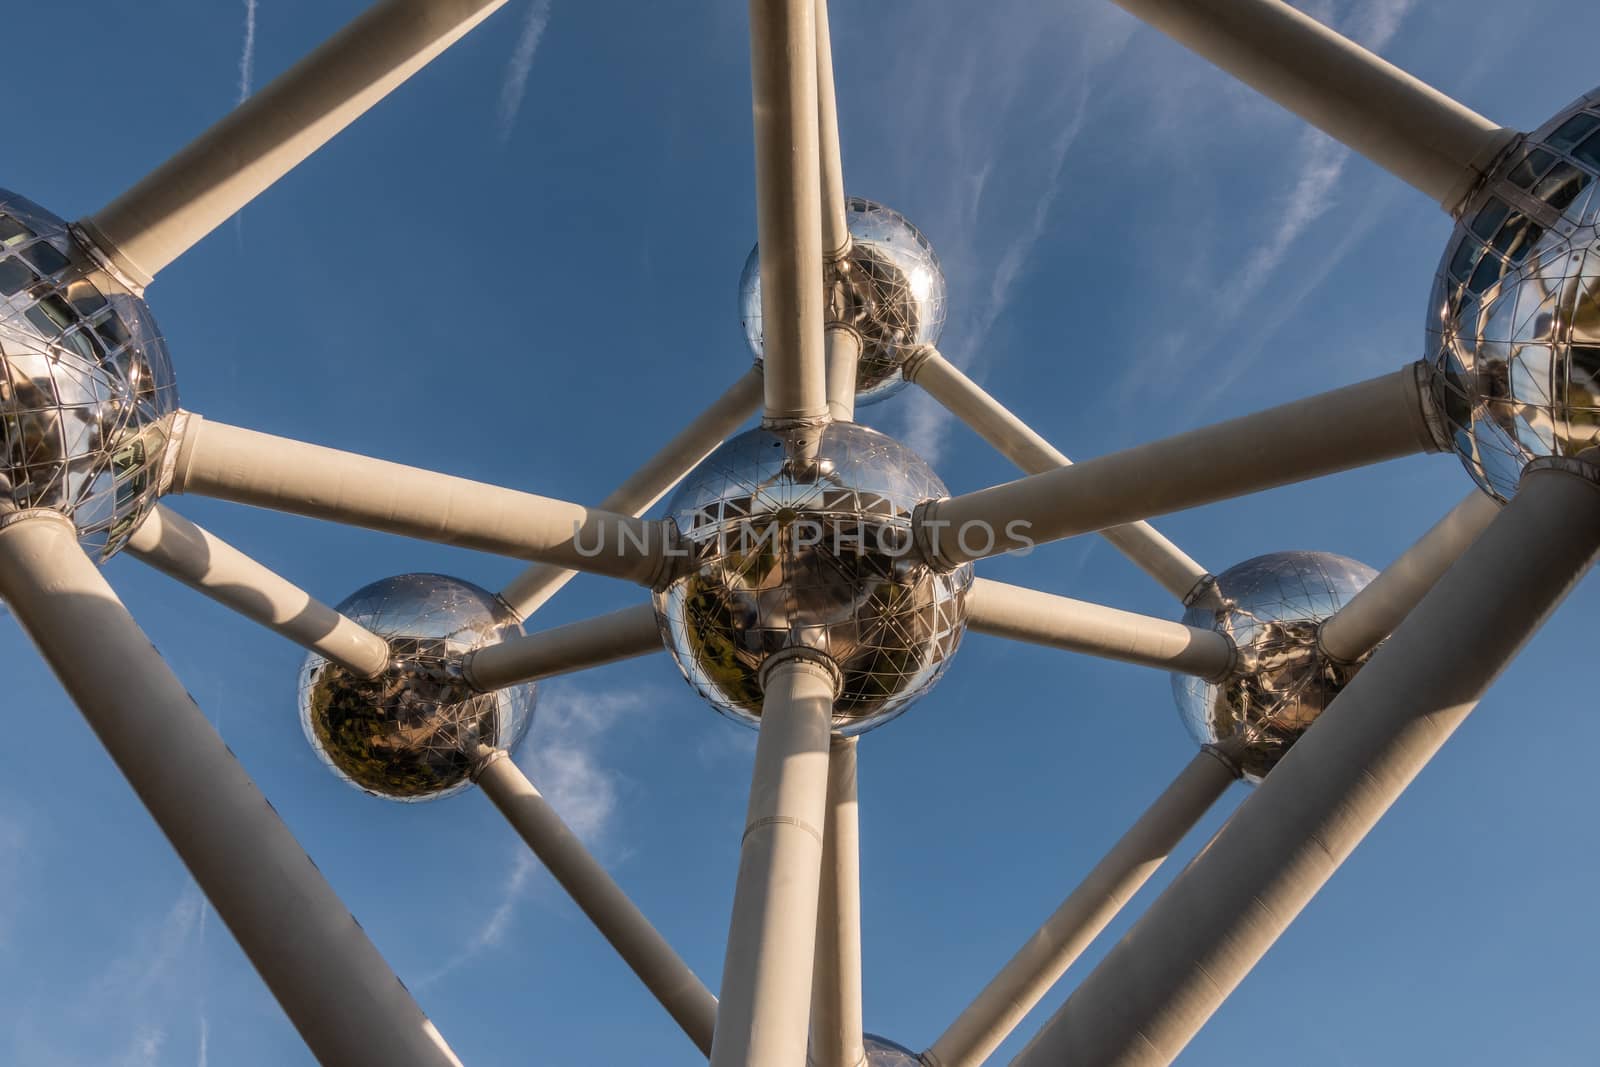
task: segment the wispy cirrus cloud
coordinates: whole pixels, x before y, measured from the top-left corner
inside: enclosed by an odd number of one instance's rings
[[[244,0],[244,18],[243,39],[238,66],[238,79],[236,103],[244,103],[253,93],[257,34],[258,10],[259,0]],[[232,217],[236,238],[243,242],[243,208]]]
[[[14,1018],[7,1045],[0,1045],[0,1058],[8,1062],[50,1065],[54,1067],[166,1067],[191,1049],[187,1029],[199,997],[203,998],[206,978],[195,964],[202,951],[205,902],[197,887],[188,879],[164,912],[143,919],[131,915],[114,957],[86,980],[76,997],[29,1003],[22,989],[13,997]],[[200,1067],[208,1067],[201,1051]]]
[[[192,882],[186,883],[162,918],[139,929],[130,945],[97,975],[77,1007],[88,1019],[111,1028],[121,1025],[131,1031],[123,1040],[122,1053],[111,1061],[121,1067],[156,1067],[170,1062],[169,1043],[172,1029],[194,989],[188,964],[203,941],[204,898]]]
[[[888,187],[913,191],[914,207],[896,201],[933,240],[955,294],[940,347],[945,357],[974,375],[981,375],[993,334],[1006,315],[1039,242],[1050,232],[1054,210],[1069,173],[1072,150],[1084,131],[1104,68],[1123,52],[1134,26],[1108,5],[1039,12],[1036,6],[1002,1],[982,18],[958,24],[950,20],[927,20],[918,40],[902,41],[884,78],[900,106],[881,109],[884,128],[876,131],[902,165],[887,177]],[[912,391],[900,407],[902,440],[932,462],[936,462],[950,425],[950,415],[927,397]]]
[[[244,36],[239,65],[238,101],[242,102],[249,98],[253,90],[257,28],[258,0],[244,0],[245,12]]]
[[[11,926],[14,921],[21,902],[19,898],[22,891],[21,876],[25,864],[28,835],[25,823],[13,813],[0,815],[0,948],[7,943]]]
[[[618,724],[657,701],[656,692],[645,689],[596,689],[568,681],[543,684],[538,711],[519,764],[564,822],[593,850],[604,852],[614,847],[611,838],[622,782],[621,774],[601,759],[605,738]],[[420,989],[434,984],[502,944],[514,928],[518,912],[539,884],[540,864],[520,842],[512,849],[510,865],[501,879],[494,904],[484,921],[468,936],[462,949],[416,985]]]
[[[1376,223],[1390,197],[1380,192],[1340,215],[1344,224],[1316,257],[1296,258],[1293,280],[1283,281],[1287,264],[1300,243],[1327,214],[1341,206],[1341,188],[1346,179],[1352,151],[1315,128],[1306,125],[1295,142],[1284,192],[1261,216],[1271,221],[1264,235],[1243,258],[1238,268],[1213,286],[1198,328],[1168,334],[1128,365],[1118,390],[1126,407],[1154,381],[1171,380],[1167,370],[1176,365],[1205,365],[1205,385],[1197,392],[1184,385],[1187,406],[1193,413],[1207,409],[1259,360],[1267,342]],[[1394,40],[1416,0],[1323,0],[1301,5],[1306,12],[1372,50],[1380,50]],[[1288,120],[1271,105],[1262,106],[1270,121]],[[1227,353],[1220,358],[1204,358],[1226,339]],[[1258,312],[1263,297],[1271,293],[1270,307]]]
[[[512,55],[508,62],[502,84],[497,114],[498,129],[501,142],[506,143],[513,132],[524,98],[536,55],[550,18],[552,5],[551,0],[533,0],[529,7]]]
[[[1314,128],[1306,127],[1299,141],[1294,181],[1281,204],[1277,222],[1266,240],[1251,253],[1232,288],[1224,317],[1236,317],[1242,306],[1257,296],[1298,239],[1332,207],[1334,190],[1343,176],[1351,156],[1350,150]],[[1341,20],[1328,3],[1313,12],[1371,50],[1379,50],[1393,40],[1415,0],[1378,0],[1357,6]]]

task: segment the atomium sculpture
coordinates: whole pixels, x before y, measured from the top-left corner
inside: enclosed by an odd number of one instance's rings
[[[1425,359],[1347,388],[1074,465],[936,352],[946,284],[929,241],[895,211],[844,195],[825,5],[818,0],[756,0],[750,5],[759,245],[740,282],[741,316],[762,368],[741,378],[596,509],[232,427],[179,409],[167,354],[141,293],[162,269],[504,2],[385,0],[103,210],[70,226],[15,194],[0,194],[0,591],[319,1060],[328,1066],[449,1067],[458,1061],[107,586],[96,564],[122,549],[309,649],[301,692],[307,736],[338,775],[380,797],[422,801],[478,785],[714,1067],[977,1067],[1001,1044],[1236,778],[1256,785],[1225,826],[1093,969],[1015,1062],[1024,1067],[1169,1064],[1360,841],[1600,552],[1600,470],[1591,460],[1600,424],[1600,94],[1587,96],[1526,138],[1478,116],[1277,0],[1234,0],[1224,21],[1202,0],[1118,2],[1436,199],[1457,221],[1429,307]],[[903,712],[947,670],[967,629],[1171,671],[1180,708],[1201,751],[936,1041],[920,1054],[863,1032],[855,736]],[[664,649],[707,703],[759,732],[720,998],[712,995],[574,836],[513,760],[539,679]],[[1418,452],[1456,452],[1479,487],[1381,574],[1327,553],[1274,553],[1213,575],[1145,521],[1175,511]],[[333,609],[156,502],[177,492],[202,495],[511,556],[536,564],[498,595],[456,579],[411,574],[378,582]],[[1181,623],[976,578],[973,564],[1018,548],[1098,531],[1185,606]],[[1025,478],[953,496],[921,458],[854,420],[854,406],[909,384],[919,385],[1024,470]],[[651,596],[608,616],[529,634],[519,625],[577,571],[633,580]],[[663,519],[639,517],[677,485]],[[734,435],[759,408],[761,428]]]

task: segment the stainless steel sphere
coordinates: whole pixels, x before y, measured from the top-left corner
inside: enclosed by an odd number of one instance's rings
[[[857,424],[834,422],[823,431],[815,467],[803,470],[790,461],[782,434],[758,428],[731,440],[709,456],[683,483],[669,502],[668,513],[691,546],[692,561],[686,572],[654,598],[665,642],[690,684],[718,710],[748,723],[759,721],[762,699],[758,674],[768,655],[796,645],[826,652],[843,675],[833,726],[845,734],[859,733],[885,722],[929,690],[943,671],[963,635],[970,566],[944,575],[923,564],[910,539],[911,510],[922,501],[947,495],[944,485],[923,460],[887,436]]]
[[[50,509],[73,519],[85,549],[102,561],[116,552],[156,501],[158,476],[179,398],[167,350],[148,305],[93,263],[64,221],[17,194],[0,189],[0,510]]]
[[[863,1044],[866,1055],[864,1062],[865,1067],[924,1067],[920,1058],[908,1048],[869,1033],[863,1035]],[[808,1054],[808,1064],[815,1064],[814,1055]]]
[[[392,656],[388,670],[375,679],[362,678],[314,653],[306,659],[300,675],[299,703],[303,730],[316,752],[342,779],[370,794],[402,802],[439,798],[468,787],[476,745],[513,749],[528,731],[537,691],[532,683],[485,694],[475,692],[462,680],[458,660],[467,651],[523,633],[513,613],[496,595],[462,580],[435,574],[408,574],[376,581],[353,594],[337,607],[354,621],[388,639]]]
[[[921,1059],[908,1048],[872,1034],[864,1034],[867,1067],[923,1067]]]
[[[857,405],[866,405],[883,399],[907,385],[901,370],[906,360],[920,346],[938,342],[945,318],[946,281],[937,256],[925,236],[900,213],[871,201],[851,197],[847,202],[847,223],[852,239],[851,253],[841,262],[826,264],[825,283],[828,290],[830,321],[842,321],[854,327],[863,339],[857,374]],[[759,246],[750,252],[740,281],[740,313],[748,344],[759,362],[763,353]]]
[[[1600,193],[1600,94],[1597,90],[1564,110],[1508,155],[1462,213],[1442,259],[1430,302],[1426,337],[1439,399],[1465,467],[1480,486],[1503,501],[1513,495],[1525,463],[1536,457],[1574,455],[1600,443]]]
[[[1192,607],[1182,620],[1190,626],[1214,629],[1231,637],[1239,651],[1236,665],[1229,677],[1219,683],[1176,673],[1172,676],[1173,692],[1186,727],[1199,744],[1233,741],[1241,769],[1249,781],[1260,781],[1349,681],[1361,664],[1335,663],[1318,649],[1317,627],[1374,578],[1377,572],[1359,562],[1325,552],[1280,552],[1252,558],[1217,576],[1222,608]]]

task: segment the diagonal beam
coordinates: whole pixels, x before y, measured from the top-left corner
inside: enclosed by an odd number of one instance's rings
[[[1503,128],[1280,0],[1115,0],[1118,5],[1439,202],[1452,214],[1516,136],[1515,131]]]
[[[502,5],[506,0],[381,0],[304,59],[254,95],[121,196],[79,224],[91,243],[139,288]]]
[[[1211,679],[1221,678],[1231,670],[1237,652],[1231,639],[1218,631],[1194,627],[978,577],[967,593],[967,625],[970,631]]]
[[[462,1067],[457,1059],[356,922],[82,550],[71,522],[51,512],[9,513],[0,526],[0,593],[320,1063],[328,1067],[373,1063],[402,1067]]]
[[[1321,649],[1336,661],[1355,662],[1391,633],[1454,562],[1490,524],[1501,509],[1498,501],[1476,488],[1428,532],[1320,626],[1318,638]]]
[[[599,505],[601,510],[639,517],[658,501],[761,407],[763,383],[760,367],[753,367],[698,417],[673,438],[663,448]],[[579,572],[547,564],[538,564],[521,573],[500,595],[519,616],[526,620]]]
[[[170,491],[207,496],[462,547],[630,580],[648,586],[664,575],[676,552],[666,525],[244,429],[185,413],[178,432]]]
[[[943,569],[1047,542],[1403,456],[1442,449],[1429,387],[1429,369],[1421,363],[1368,381],[1088,461],[958,497],[925,503],[918,511],[914,532],[925,557]]]
[[[1225,753],[1203,749],[973,1001],[921,1057],[928,1067],[980,1067],[1147,881],[1239,775],[1237,768]]]
[[[822,872],[812,984],[811,1067],[864,1067],[866,1060],[863,1031],[859,832],[857,785],[857,738],[835,737],[830,745]]]
[[[461,664],[465,679],[476,690],[487,692],[662,651],[663,643],[653,605],[646,603],[593,618],[484,646],[468,653]]]
[[[1015,1061],[1016,1067],[1054,1067],[1066,1063],[1112,1067],[1164,1067],[1174,1059],[1471,712],[1488,687],[1592,564],[1600,547],[1600,471],[1578,460],[1537,460],[1528,468],[1516,497],[1439,581],[1207,846],[1095,969]]]
[[[802,456],[814,455],[814,442],[828,416],[825,381],[822,213],[819,148],[815,0],[750,0],[752,82],[765,386],[765,422],[775,428],[796,428]]]
[[[788,649],[768,659],[762,670],[763,708],[723,972],[711,1067],[801,1067],[805,1064],[825,818],[832,708],[840,681],[837,668],[806,650]]]
[[[917,352],[907,363],[904,374],[1025,473],[1036,474],[1072,465],[1069,459],[936,351],[931,345]],[[1180,600],[1188,604],[1209,585],[1210,573],[1147,522],[1141,521],[1104,529],[1099,533],[1134,563]]]
[[[505,751],[481,751],[475,780],[542,863],[702,1053],[710,1054],[717,1011],[716,999],[588,850]]]
[[[390,656],[388,641],[311,597],[308,593],[207,531],[159,504],[128,539],[126,551],[142,562],[354,673],[359,677],[374,677],[387,667]]]

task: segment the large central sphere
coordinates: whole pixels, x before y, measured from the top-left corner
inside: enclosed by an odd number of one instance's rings
[[[468,787],[478,744],[510,750],[520,742],[530,723],[537,689],[530,683],[489,693],[474,692],[455,667],[464,653],[523,633],[513,613],[497,596],[470,583],[438,574],[408,574],[379,580],[357,591],[337,606],[340,612],[388,640],[391,656],[389,667],[375,679],[362,678],[314,653],[306,659],[300,675],[300,713],[305,734],[317,753],[340,777],[369,794],[401,801],[431,800]]]
[[[843,261],[825,263],[829,321],[850,324],[863,340],[857,371],[857,406],[878,402],[907,385],[902,370],[905,362],[919,347],[938,343],[945,317],[946,281],[936,253],[924,235],[901,214],[880,204],[860,198],[848,198],[846,219],[853,246]],[[750,252],[740,282],[740,313],[748,344],[759,362],[764,347],[759,246]]]
[[[965,595],[971,583],[970,566],[942,574],[925,565],[910,541],[912,509],[922,501],[946,496],[945,486],[922,459],[882,433],[852,423],[834,422],[822,433],[817,462],[807,468],[791,462],[783,434],[758,428],[731,440],[709,456],[674,493],[667,511],[691,546],[692,566],[655,598],[665,642],[689,682],[716,708],[745,722],[758,722],[763,701],[758,674],[767,657],[785,648],[806,647],[826,652],[842,673],[842,690],[835,706],[835,729],[847,734],[859,733],[893,717],[933,686],[958,645],[965,625]]]
[[[178,399],[167,349],[146,303],[94,265],[64,221],[22,197],[0,189],[0,510],[48,509],[72,518],[86,551],[103,560],[116,552],[156,502],[158,477]]]
[[[1199,744],[1231,742],[1245,778],[1259,782],[1351,679],[1360,665],[1334,662],[1318,649],[1318,627],[1375,577],[1376,572],[1362,563],[1326,552],[1282,552],[1257,557],[1234,566],[1217,577],[1221,608],[1195,606],[1183,616],[1185,625],[1216,630],[1229,636],[1238,648],[1238,659],[1231,674],[1219,683],[1177,673],[1172,676],[1173,692],[1185,725]]]
[[[1573,456],[1600,443],[1600,193],[1600,91],[1569,106],[1506,157],[1463,212],[1441,262],[1429,308],[1428,343],[1442,407],[1463,463],[1480,486],[1503,501],[1512,497],[1526,462],[1545,456]]]

